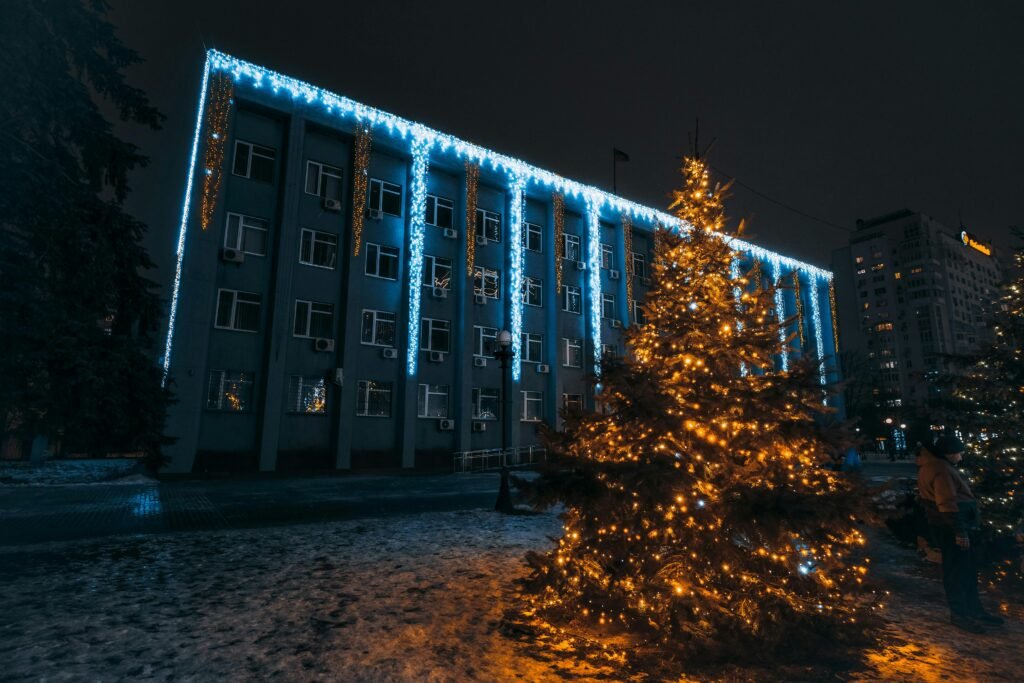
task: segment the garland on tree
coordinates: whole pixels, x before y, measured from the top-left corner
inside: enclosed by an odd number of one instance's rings
[[[735,255],[724,232],[723,187],[711,188],[704,162],[690,157],[683,166],[684,188],[676,193],[672,209],[694,227],[684,235],[661,230],[656,234],[652,287],[643,306],[647,321],[626,331],[627,355],[620,360],[607,359],[602,369],[601,412],[566,416],[565,433],[545,432],[553,457],[551,468],[531,489],[538,505],[565,504],[563,534],[553,551],[529,554],[531,614],[553,628],[571,627],[590,633],[597,642],[625,633],[633,646],[661,647],[662,656],[691,655],[738,658],[794,655],[862,638],[877,608],[858,595],[869,566],[861,551],[865,540],[854,518],[864,501],[856,485],[825,466],[847,433],[840,428],[822,426],[821,388],[815,359],[793,362],[788,372],[779,372],[772,359],[783,352],[772,287],[749,291],[749,278],[732,276]],[[741,374],[740,367],[760,370]]]

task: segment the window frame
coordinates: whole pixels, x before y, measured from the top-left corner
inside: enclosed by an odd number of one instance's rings
[[[496,421],[500,419],[501,405],[500,389],[488,387],[472,387],[471,393],[472,415],[471,419],[478,421]],[[488,416],[481,412],[485,391],[488,399],[493,400],[495,411]]]
[[[543,280],[534,277],[524,276],[521,291],[521,297],[523,305],[540,308],[543,307]],[[530,294],[536,294],[536,303],[531,303],[530,298]]]
[[[376,309],[362,309],[360,320],[360,341],[361,345],[383,348],[396,348],[397,338],[397,313],[391,311],[387,311]],[[392,343],[389,344],[377,342],[378,337],[379,325],[388,323],[389,321],[392,326]],[[371,335],[372,341],[365,341],[365,332],[366,316],[368,313],[372,314]],[[392,316],[390,321],[384,320],[382,316]]]
[[[255,373],[242,370],[211,369],[207,374],[206,399],[204,406],[204,410],[212,412],[232,414],[247,414],[252,413],[252,398],[255,386]],[[233,381],[247,387],[247,393],[246,400],[242,402],[243,407],[239,410],[224,408],[225,385],[231,381],[227,378],[231,375],[239,375],[238,379]],[[219,373],[218,386],[218,398],[216,407],[211,407],[210,396],[210,391],[214,378],[214,373]]]
[[[489,268],[481,265],[474,265],[473,290],[474,295],[483,295],[488,298],[496,300],[501,299],[501,283],[500,272],[496,269]],[[493,280],[495,285],[494,296],[487,294],[486,289],[486,283],[489,276]],[[478,275],[481,283],[477,284]]]
[[[583,394],[575,394],[566,392],[562,392],[562,409],[564,413],[569,414],[570,412],[570,397],[576,397],[572,402],[578,405],[577,412],[582,413],[584,409]]]
[[[581,369],[583,364],[583,340],[580,338],[563,338],[562,351],[562,367]],[[576,349],[578,353],[578,364],[570,364],[570,357],[571,349]]]
[[[446,197],[429,193],[426,195],[425,210],[425,224],[434,227],[441,229],[450,229],[454,227],[454,201]],[[448,210],[450,218],[447,225],[443,225],[437,221],[442,202],[448,204],[444,207]]]
[[[424,254],[423,275],[425,281],[429,276],[430,282],[422,281],[422,287],[437,288],[448,290],[452,290],[452,276],[453,270],[452,261],[450,258]],[[443,285],[437,285],[437,274],[439,267],[442,269],[447,268],[448,273],[448,277]],[[447,262],[447,266],[437,263],[441,261]]]
[[[300,245],[298,259],[300,264],[327,270],[335,270],[337,267],[338,255],[338,237],[336,234],[308,228],[300,228]],[[334,247],[333,259],[328,259],[331,265],[323,265],[314,262],[318,244],[323,244]],[[303,260],[304,237],[308,232],[310,235],[310,252],[309,256],[310,260]],[[321,240],[317,238],[320,236],[326,236],[333,239],[333,244],[328,240]]]
[[[344,194],[343,175],[343,169],[307,158],[305,183],[304,184],[304,194],[318,197],[321,199],[332,199],[341,202]],[[324,181],[325,176],[337,179],[338,196],[328,196],[326,193],[326,187]],[[309,191],[310,179],[310,173],[315,166],[316,172],[315,182],[317,189],[315,193]]]
[[[452,332],[450,320],[423,317],[425,318],[421,318],[420,337],[420,350],[428,352],[436,351],[447,354],[451,352],[451,338]],[[434,329],[443,330],[447,335],[447,341],[446,348],[433,348],[432,344]]]
[[[368,185],[367,200],[367,207],[372,210],[380,211],[382,215],[389,215],[402,218],[403,186],[380,178],[371,177]],[[385,194],[392,195],[397,195],[397,200],[398,214],[384,208],[384,198]],[[373,206],[373,200],[375,185],[377,194],[377,205]]]
[[[523,332],[521,335],[521,362],[528,363],[539,364],[543,363],[543,334]],[[530,352],[530,349],[536,347],[536,354]]]
[[[543,421],[543,404],[544,392],[531,390],[521,390],[521,401],[520,422],[538,423]],[[529,418],[529,408],[530,404],[539,404],[534,418]]]
[[[479,207],[476,208],[476,216],[475,237],[484,237],[488,242],[501,243],[502,223],[502,214]],[[492,223],[496,226],[493,231],[496,236],[493,237],[488,235],[486,225]]]
[[[524,221],[522,235],[522,245],[525,250],[537,253],[543,253],[543,226],[532,222]],[[535,238],[537,248],[532,248],[530,245],[532,238]]]
[[[400,270],[400,249],[397,247],[370,242],[366,242],[366,256],[364,264],[364,276],[391,281],[397,281],[401,275]],[[380,274],[382,263],[387,260],[393,260],[394,277]],[[373,261],[376,272],[370,272],[371,260],[371,251],[375,252],[375,257]],[[394,254],[389,254],[385,255],[384,250],[392,250]]]
[[[581,247],[581,236],[570,233],[563,233],[563,259],[575,262],[581,261],[583,255]],[[570,245],[575,245],[572,251],[576,256],[574,259],[570,254]]]
[[[601,257],[601,264],[600,268],[606,270],[612,270],[614,263],[614,249],[613,245],[605,243],[600,243]]]
[[[493,358],[493,345],[496,341],[499,330],[497,328],[481,325],[474,325],[474,357]],[[487,330],[493,331],[493,334],[485,334]],[[490,340],[490,348],[487,347],[488,339]]]
[[[334,304],[326,302],[318,302],[310,300],[296,299],[293,309],[293,337],[298,338],[312,339],[323,338],[334,339]],[[312,331],[314,315],[322,316],[329,315],[329,322],[327,326],[329,328],[330,334],[323,337],[311,334]],[[296,331],[299,321],[299,309],[301,303],[306,305],[305,324],[304,323],[305,334],[300,334]],[[324,310],[314,311],[314,306],[330,309],[325,312]]]
[[[582,315],[582,288],[575,285],[562,284],[562,310],[576,315]],[[568,307],[569,298],[570,294],[570,290],[575,290],[576,304],[577,311]]]
[[[646,277],[646,258],[645,254],[641,252],[633,251],[631,263],[633,272],[632,274],[636,277],[642,278]]]
[[[258,334],[262,310],[262,295],[258,293],[226,288],[218,288],[217,295],[217,304],[214,319],[214,325],[215,329],[243,332]],[[237,323],[239,315],[239,294],[247,295],[255,297],[256,301],[244,301],[246,305],[255,305],[257,309],[256,314],[257,322],[256,329],[250,329],[237,327]],[[232,293],[232,298],[230,316],[231,324],[226,326],[219,324],[222,299],[222,294],[226,292]]]
[[[616,320],[615,314],[616,300],[615,293],[601,292],[601,318],[607,320]],[[610,304],[612,316],[606,315],[607,309]]]
[[[273,183],[276,172],[276,158],[277,152],[276,148],[242,139],[235,139],[234,155],[232,162],[232,175],[260,182]],[[256,178],[252,177],[253,158],[257,156],[270,160],[271,166],[270,178]],[[240,146],[248,147],[246,162],[246,168],[244,173],[239,173],[237,169],[238,165],[238,155]],[[270,154],[266,154],[264,150],[269,150]]]
[[[237,250],[247,255],[262,257],[266,256],[267,241],[269,237],[269,222],[265,219],[237,212],[227,212],[225,221],[224,248]],[[263,252],[248,251],[245,246],[246,242],[245,235],[248,230],[263,231]],[[237,234],[234,246],[228,243],[231,230],[231,218],[238,218]],[[247,220],[258,221],[263,226],[247,224]]]
[[[393,382],[367,379],[361,379],[357,381],[356,417],[391,418],[392,414],[393,394]],[[372,413],[369,412],[372,394],[387,394],[387,414]]]
[[[323,376],[313,375],[293,375],[289,375],[286,414],[294,415],[327,416],[327,393],[326,380]],[[303,387],[313,386],[314,390],[322,392],[322,404],[320,410],[303,409],[301,405],[303,398]],[[307,385],[306,380],[316,380]]]
[[[419,383],[417,390],[417,418],[424,419],[449,419],[450,385]],[[444,401],[442,414],[436,415],[430,413],[430,400],[432,396],[444,396]],[[438,391],[442,389],[445,391]]]

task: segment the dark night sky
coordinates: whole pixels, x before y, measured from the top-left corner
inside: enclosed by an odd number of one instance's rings
[[[153,159],[150,167],[136,174],[130,208],[150,226],[149,246],[165,283],[170,275],[204,48],[216,48],[574,178],[611,189],[611,146],[628,151],[632,161],[619,166],[619,194],[662,208],[677,179],[676,163],[699,116],[701,142],[717,139],[710,157],[712,164],[762,194],[829,223],[852,228],[856,219],[906,207],[926,212],[952,229],[962,221],[979,236],[1007,245],[1008,225],[1024,225],[1024,39],[1024,4],[1017,2],[601,2],[314,2],[183,0],[165,1],[113,0],[112,18],[123,41],[147,59],[128,73],[168,117],[162,132],[130,134]],[[848,234],[736,187],[729,214],[747,219],[754,242],[827,267],[832,249],[845,243]]]

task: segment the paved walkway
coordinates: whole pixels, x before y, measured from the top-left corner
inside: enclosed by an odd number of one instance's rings
[[[148,534],[186,530],[254,527],[288,523],[385,516],[432,511],[449,511],[493,507],[500,479],[496,473],[419,476],[363,476],[252,480],[185,481],[139,484],[99,484],[38,487],[22,486],[0,487],[0,546],[62,541],[121,534]]]

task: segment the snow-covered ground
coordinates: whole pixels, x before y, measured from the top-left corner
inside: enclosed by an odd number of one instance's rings
[[[581,659],[556,646],[541,648],[507,633],[502,616],[517,604],[514,579],[524,574],[524,551],[550,547],[546,536],[557,535],[560,522],[551,514],[509,517],[481,510],[241,530],[203,531],[0,548],[0,678],[7,680],[200,680],[460,681],[645,680],[643,673],[616,670],[609,662]],[[1015,621],[996,636],[971,636],[947,625],[934,565],[921,565],[915,553],[876,539],[887,559],[878,568],[894,593],[889,613],[892,623],[855,672],[802,667],[769,672],[739,669],[701,673],[696,665],[682,680],[891,680],[912,681],[1019,680],[1024,669],[1024,625]]]
[[[131,459],[83,459],[79,460],[51,460],[40,463],[33,463],[21,461],[0,461],[0,485],[24,485],[39,486],[124,483],[128,484],[145,483],[153,480],[138,473],[140,461]]]

